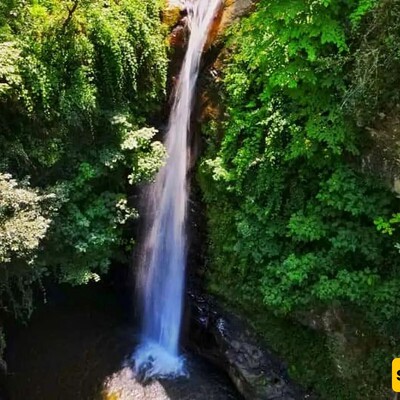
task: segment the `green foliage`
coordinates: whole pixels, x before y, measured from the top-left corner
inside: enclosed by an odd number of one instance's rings
[[[41,263],[56,268],[56,275],[59,280],[75,284],[82,284],[92,280],[99,280],[101,275],[107,271],[112,260],[124,260],[124,253],[132,248],[133,240],[124,238],[123,225],[139,216],[137,210],[128,204],[125,183],[128,179],[130,186],[150,180],[162,165],[166,154],[161,143],[152,141],[156,131],[150,128],[144,128],[134,131],[126,116],[121,115],[113,119],[113,124],[119,132],[121,139],[120,146],[114,150],[109,148],[100,153],[100,158],[95,155],[79,165],[78,173],[73,179],[59,183],[53,189],[57,196],[60,211],[55,219],[62,222],[53,224]],[[108,186],[102,185],[105,180]]]
[[[398,202],[387,186],[376,177],[363,173],[362,157],[368,148],[367,132],[359,127],[357,113],[344,106],[352,83],[348,80],[357,65],[351,51],[359,44],[360,32],[364,30],[375,5],[373,1],[276,1],[262,0],[258,5],[256,12],[232,28],[228,37],[229,56],[226,60],[222,87],[226,117],[219,125],[209,124],[207,136],[208,151],[200,166],[199,177],[207,206],[211,240],[209,278],[220,292],[234,287],[235,295],[244,303],[261,298],[265,306],[277,314],[287,314],[315,308],[324,310],[337,303],[362,311],[371,325],[378,331],[387,334],[397,329],[398,297],[394,288],[398,283],[399,258],[395,246],[398,241],[397,231],[391,236],[384,236],[376,229],[387,230],[385,223],[398,209]],[[221,130],[225,133],[221,141],[217,139]]]
[[[149,119],[158,109],[164,96],[167,64],[164,26],[160,23],[161,0],[125,0],[119,1],[59,0],[6,0],[0,6],[0,172],[12,174],[19,181],[28,180],[43,193],[53,193],[51,206],[43,215],[41,195],[27,190],[24,206],[17,209],[7,207],[7,223],[19,228],[0,243],[1,263],[5,265],[0,279],[1,299],[12,296],[20,298],[20,309],[32,310],[32,284],[39,283],[41,277],[49,275],[60,281],[78,284],[99,279],[114,259],[124,261],[133,244],[126,231],[129,223],[139,215],[129,196],[133,190],[132,186],[151,180],[164,161],[165,151],[161,143],[153,141],[156,130],[147,127]],[[19,193],[13,180],[2,174],[2,185],[9,184],[13,198]],[[18,263],[14,261],[14,252],[18,257]],[[4,306],[18,315],[22,314]]]
[[[20,175],[31,172],[31,163],[49,167],[61,162],[78,147],[89,146],[95,141],[104,144],[113,140],[111,133],[102,129],[109,115],[129,111],[139,125],[144,123],[147,116],[155,110],[164,91],[166,75],[166,57],[163,30],[159,20],[160,2],[155,0],[143,4],[136,0],[128,0],[120,2],[80,1],[37,1],[27,4],[18,2],[4,17],[8,22],[10,33],[0,47],[0,97],[6,89],[8,96],[2,100],[8,104],[2,112],[1,131],[2,152],[7,156],[2,161],[5,169],[18,168]],[[16,138],[15,134],[18,130],[22,133]],[[29,132],[22,132],[29,127]]]
[[[0,173],[0,305],[0,309],[13,312],[18,317],[23,318],[29,315],[32,309],[31,301],[30,285],[40,277],[40,272],[35,263],[40,246],[48,231],[51,221],[49,217],[55,209],[55,194],[42,195],[36,190],[31,189],[26,181],[20,185],[9,175]]]
[[[21,85],[21,78],[19,73],[17,64],[19,60],[20,54],[19,50],[16,47],[15,43],[11,42],[4,42],[0,44],[0,98],[6,95],[16,86]]]
[[[42,208],[42,202],[54,196],[50,195],[46,196],[41,196],[36,192],[27,188],[19,188],[16,181],[12,179],[10,175],[0,174],[0,193],[1,191],[0,203],[0,264],[10,263],[13,258],[25,258],[29,264],[33,262],[33,253],[39,246],[40,242],[45,236],[49,226],[50,220],[43,215]]]

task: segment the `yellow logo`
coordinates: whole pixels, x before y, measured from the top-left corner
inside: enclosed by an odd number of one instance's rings
[[[394,392],[400,392],[400,358],[397,358],[393,360],[392,365],[392,388]]]

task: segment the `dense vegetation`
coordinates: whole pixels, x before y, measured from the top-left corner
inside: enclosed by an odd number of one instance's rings
[[[35,291],[39,292],[44,275],[58,281],[79,284],[98,279],[108,268],[112,260],[124,260],[134,241],[124,233],[126,222],[137,217],[137,211],[127,197],[133,191],[128,187],[150,179],[163,162],[165,154],[162,144],[153,140],[156,131],[149,126],[149,119],[158,109],[164,95],[167,63],[165,34],[160,18],[161,1],[123,0],[119,1],[55,0],[5,0],[0,5],[0,309],[23,320],[30,315]]]
[[[253,320],[263,320],[263,331],[268,338],[270,314],[291,316],[305,321],[310,312],[328,320],[329,315],[341,316],[335,320],[344,320],[343,314],[357,326],[359,336],[365,335],[364,326],[383,339],[368,354],[369,359],[362,366],[356,362],[345,367],[346,349],[319,349],[320,354],[331,354],[331,375],[341,375],[359,386],[353,391],[341,390],[338,383],[330,384],[322,375],[324,361],[310,361],[309,367],[292,373],[301,381],[316,387],[328,399],[383,398],[376,380],[383,380],[383,394],[389,385],[381,372],[389,366],[395,351],[390,345],[400,328],[398,316],[400,273],[397,224],[399,220],[399,204],[388,177],[368,165],[377,144],[370,133],[396,108],[399,100],[400,68],[399,36],[400,22],[400,4],[397,0],[385,1],[297,0],[283,1],[261,0],[255,12],[230,30],[227,40],[222,81],[213,88],[224,96],[224,121],[209,121],[206,129],[207,153],[201,162],[199,176],[207,206],[210,235],[209,287],[243,309],[256,310],[265,316],[253,315]],[[303,346],[304,353],[317,355],[310,335],[310,344]],[[291,351],[287,334],[285,340],[288,356]],[[276,345],[285,354],[285,346]]]
[[[227,31],[220,78],[210,83],[209,89],[216,91],[223,118],[210,120],[204,127],[205,153],[199,165],[198,176],[207,209],[209,232],[208,287],[249,316],[271,345],[288,359],[290,374],[301,383],[316,389],[323,398],[343,400],[386,398],[388,384],[386,375],[392,358],[398,355],[400,262],[399,204],[393,181],[399,174],[398,153],[400,65],[400,0],[260,0],[254,12]],[[139,215],[130,196],[136,185],[151,180],[165,159],[165,149],[155,138],[156,130],[150,126],[163,101],[167,68],[165,29],[160,21],[163,0],[2,0],[0,6],[0,313],[25,321],[32,312],[35,293],[45,296],[44,277],[76,285],[100,279],[113,261],[125,261],[135,242],[126,226]],[[293,326],[290,321],[318,321],[327,335]],[[0,325],[0,366],[6,339]],[[349,329],[355,342],[350,343],[346,335]]]

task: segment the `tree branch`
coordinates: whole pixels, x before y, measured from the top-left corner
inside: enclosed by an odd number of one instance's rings
[[[64,31],[70,22],[73,16],[73,15],[77,8],[79,3],[79,0],[75,0],[75,1],[71,9],[68,8],[68,12],[69,12],[67,17],[63,24],[62,28]]]

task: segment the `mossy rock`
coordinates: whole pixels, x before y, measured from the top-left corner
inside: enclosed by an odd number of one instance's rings
[[[162,19],[163,23],[167,26],[169,30],[172,30],[177,24],[181,18],[181,8],[177,6],[173,7],[170,7],[166,8],[163,12]]]

